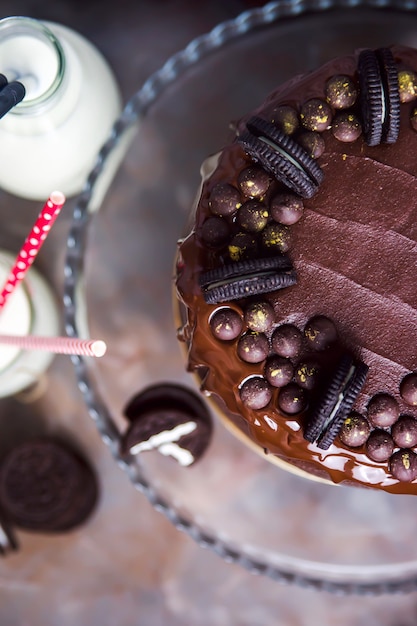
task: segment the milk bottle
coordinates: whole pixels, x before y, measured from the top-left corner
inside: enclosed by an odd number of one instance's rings
[[[0,21],[0,71],[9,81],[18,80],[25,86],[26,92],[24,99],[0,120],[0,187],[13,194],[35,200],[45,200],[52,189],[59,188],[67,197],[79,193],[96,159],[97,153],[109,134],[113,123],[119,115],[121,108],[121,99],[113,74],[101,54],[82,36],[62,25],[40,21],[25,17],[8,17]]]

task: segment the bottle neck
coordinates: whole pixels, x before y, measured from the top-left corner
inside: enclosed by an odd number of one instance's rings
[[[10,17],[0,20],[0,72],[5,75],[9,82],[15,80],[22,82],[26,90],[26,94],[22,102],[12,109],[8,115],[21,116],[36,115],[50,108],[58,96],[64,81],[66,66],[66,58],[61,44],[52,31],[39,21],[31,18],[20,17]]]

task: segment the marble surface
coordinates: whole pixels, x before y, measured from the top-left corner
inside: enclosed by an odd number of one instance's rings
[[[23,433],[59,432],[76,442],[93,464],[100,478],[101,496],[97,509],[86,525],[71,533],[55,537],[18,532],[20,551],[0,561],[0,624],[6,626],[106,626],[112,624],[127,626],[230,626],[310,626],[314,624],[349,626],[411,626],[417,622],[417,595],[348,598],[282,585],[268,579],[255,576],[199,547],[186,535],[178,531],[137,492],[114,461],[88,415],[79,391],[71,362],[67,357],[58,356],[48,372],[46,392],[28,404],[24,398],[11,398],[0,402],[1,437],[0,454]],[[125,101],[173,52],[182,48],[195,36],[204,33],[221,21],[256,3],[233,0],[196,3],[185,0],[107,2],[58,0],[52,3],[41,0],[2,0],[1,16],[19,14],[63,23],[85,35],[101,50],[115,72]],[[38,259],[38,267],[47,277],[61,301],[66,236],[71,222],[71,200],[67,211],[60,216]],[[1,244],[17,250],[31,223],[34,205],[0,193]],[[9,223],[10,207],[19,218]]]

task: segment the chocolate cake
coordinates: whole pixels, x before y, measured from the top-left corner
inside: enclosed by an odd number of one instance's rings
[[[182,323],[177,335],[186,347],[189,370],[198,376],[202,389],[218,407],[227,425],[245,441],[272,460],[309,478],[400,493],[417,494],[417,200],[417,50],[395,46],[376,50],[364,49],[330,62],[313,72],[296,77],[274,91],[258,109],[239,121],[227,147],[204,163],[192,232],[179,242],[176,266],[176,285]]]

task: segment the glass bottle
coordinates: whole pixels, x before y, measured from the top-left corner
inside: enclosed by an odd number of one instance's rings
[[[99,51],[81,35],[62,25],[40,21],[27,17],[15,16],[0,20],[0,71],[9,81],[16,80],[22,82],[26,90],[25,98],[0,120],[0,187],[14,195],[36,200],[44,200],[53,189],[59,189],[67,196],[75,195],[81,191],[88,173],[94,164],[98,151],[110,132],[111,128],[121,109],[121,97],[112,71]]]

